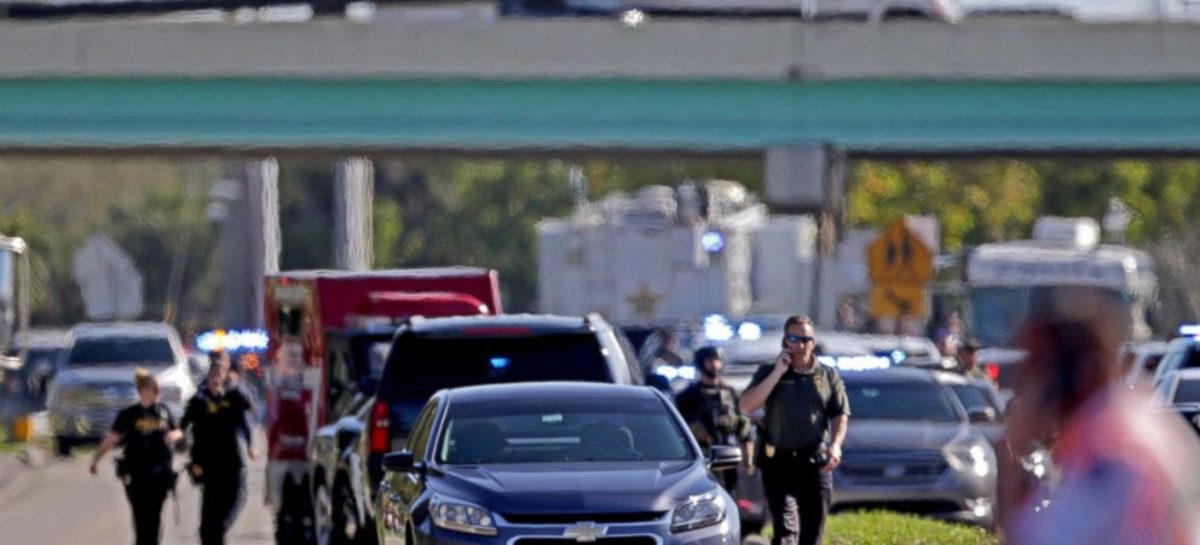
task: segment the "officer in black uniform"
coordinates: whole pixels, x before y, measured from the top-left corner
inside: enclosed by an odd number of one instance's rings
[[[748,414],[765,407],[759,438],[757,465],[761,468],[768,505],[772,515],[775,545],[820,545],[832,495],[832,471],[840,464],[850,411],[844,385],[835,369],[816,361],[816,343],[812,322],[804,316],[792,316],[786,320],[782,352],[775,362],[759,367],[741,398],[741,409]]]
[[[206,384],[189,403],[180,428],[193,432],[192,459],[188,469],[194,481],[203,487],[199,535],[202,545],[223,545],[226,534],[236,519],[245,500],[246,459],[255,457],[247,415],[252,411],[252,406],[238,388],[227,388],[227,376],[230,366],[229,356],[223,350],[210,353],[210,366]]]
[[[140,402],[119,412],[112,427],[94,454],[89,468],[92,475],[97,475],[97,464],[107,452],[123,443],[123,458],[118,461],[118,475],[123,481],[127,497],[132,509],[136,545],[157,545],[161,538],[161,514],[167,494],[174,489],[176,474],[172,467],[172,446],[181,439],[182,435],[167,407],[157,402],[159,390],[156,379],[142,368],[134,375]]]
[[[742,447],[747,468],[752,465],[753,447],[751,440],[751,422],[738,408],[739,401],[736,390],[721,380],[721,373],[723,369],[723,355],[718,347],[705,347],[695,351],[693,363],[700,373],[701,378],[678,395],[676,399],[676,406],[699,442],[706,448],[715,445],[735,446]],[[738,471],[732,468],[721,475],[725,488],[733,494],[738,481]]]

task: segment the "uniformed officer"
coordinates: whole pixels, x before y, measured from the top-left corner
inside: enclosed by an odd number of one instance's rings
[[[814,545],[821,543],[824,527],[832,496],[832,471],[840,464],[850,411],[843,383],[835,369],[815,360],[816,342],[812,322],[804,316],[792,316],[786,320],[782,354],[774,362],[759,368],[741,397],[741,409],[748,414],[765,407],[759,439],[760,451],[755,459],[761,470],[774,530],[773,544]]]
[[[703,347],[694,353],[694,364],[700,373],[700,380],[691,385],[677,396],[676,405],[698,441],[706,448],[714,445],[737,446],[742,447],[746,466],[752,467],[753,445],[751,441],[751,422],[740,410],[738,396],[735,389],[722,381],[723,355],[718,347]],[[725,488],[732,493],[736,488],[739,474],[735,468],[721,474]]]
[[[990,376],[978,366],[978,352],[980,345],[976,340],[969,340],[960,347],[958,351],[958,371],[966,377],[973,379],[991,380]]]
[[[246,458],[254,459],[255,451],[251,442],[252,435],[247,416],[252,410],[251,404],[237,388],[227,388],[227,374],[230,367],[230,358],[224,351],[215,351],[209,354],[211,363],[205,386],[190,400],[182,421],[182,430],[192,429],[193,437],[190,469],[193,479],[203,487],[199,535],[202,545],[223,545],[226,534],[233,524],[245,501]]]
[[[97,475],[97,464],[107,452],[123,443],[123,458],[118,461],[118,475],[122,479],[132,512],[136,545],[156,545],[161,539],[161,517],[163,505],[169,492],[174,489],[176,474],[173,469],[171,447],[183,437],[166,405],[158,403],[159,388],[156,379],[144,369],[139,369],[134,376],[140,402],[119,412],[112,427],[93,455],[89,469],[92,475]]]

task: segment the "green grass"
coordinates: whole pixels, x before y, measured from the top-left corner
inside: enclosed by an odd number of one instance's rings
[[[824,543],[828,545],[999,545],[1000,541],[996,536],[981,529],[965,525],[947,523],[934,520],[881,511],[833,515],[828,519]],[[766,539],[771,539],[771,530],[768,526],[763,534]]]

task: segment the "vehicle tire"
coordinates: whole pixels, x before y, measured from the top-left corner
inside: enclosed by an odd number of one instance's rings
[[[360,518],[350,485],[344,476],[339,476],[335,481],[332,497],[332,528],[330,545],[358,545],[363,529],[359,523]]]
[[[314,545],[316,541],[316,536],[313,530],[311,492],[308,487],[308,479],[304,478],[299,485],[292,483],[290,479],[285,479],[281,496],[281,504],[276,519],[276,528],[275,539],[277,545]]]
[[[69,438],[59,436],[55,438],[55,451],[58,456],[63,457],[70,457],[74,446],[74,441]]]
[[[317,545],[343,545],[344,541],[340,542],[333,536],[337,531],[332,514],[335,509],[335,504],[329,487],[319,482],[313,492],[314,515],[313,519],[314,531]]]

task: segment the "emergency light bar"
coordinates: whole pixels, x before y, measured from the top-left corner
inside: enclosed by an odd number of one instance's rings
[[[820,363],[834,367],[840,370],[849,371],[859,371],[880,370],[890,368],[893,362],[890,358],[877,356],[845,356],[841,357],[825,356],[820,356],[817,358]]]
[[[677,378],[690,381],[696,379],[696,371],[695,367],[689,366],[675,367],[667,365],[663,365],[655,368],[654,373],[670,380],[673,380]]]
[[[265,350],[269,343],[269,338],[266,330],[260,329],[251,329],[249,330],[215,330],[202,333],[197,336],[195,343],[199,350],[207,352],[217,350],[235,351],[240,350]]]
[[[1200,336],[1200,324],[1188,324],[1186,325],[1181,325],[1178,329],[1178,334],[1181,336],[1188,336],[1195,337]]]

